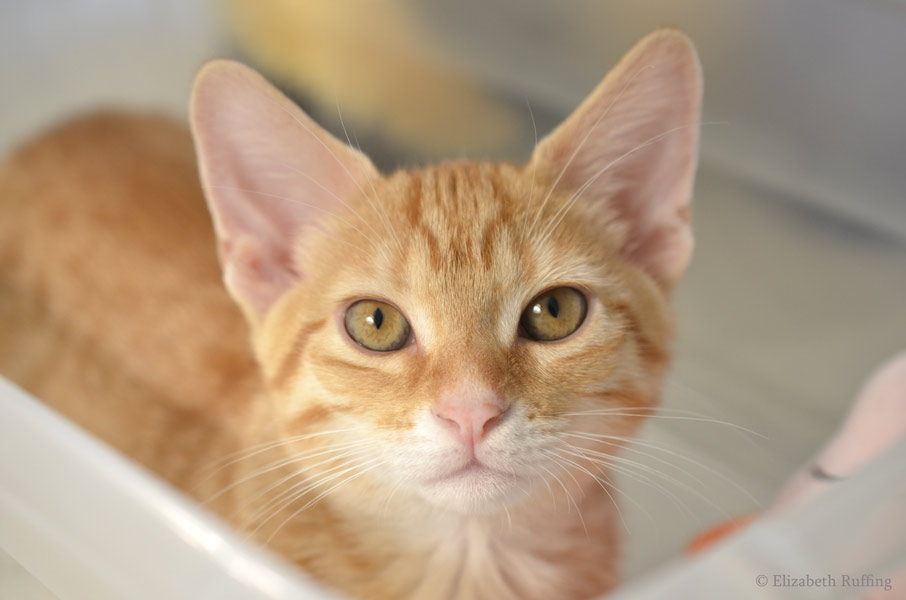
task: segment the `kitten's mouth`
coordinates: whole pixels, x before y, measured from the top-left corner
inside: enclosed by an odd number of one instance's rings
[[[518,485],[518,476],[512,472],[497,470],[473,458],[468,463],[426,481],[421,487],[421,493],[432,502],[440,506],[459,512],[469,514],[482,513],[495,510],[513,498],[514,490],[521,489]]]
[[[492,469],[474,458],[465,465],[452,471],[432,479],[431,483],[443,482],[465,477],[501,476],[506,474]]]
[[[474,458],[463,466],[429,480],[429,483],[439,485],[443,488],[451,485],[455,487],[462,485],[473,491],[481,490],[500,489],[504,487],[510,487],[520,479],[515,472],[495,469]]]

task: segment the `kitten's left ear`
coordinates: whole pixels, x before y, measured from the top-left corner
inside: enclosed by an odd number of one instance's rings
[[[623,255],[653,276],[660,284],[669,289],[681,276],[691,257],[690,201],[697,158],[701,89],[701,70],[694,48],[685,35],[673,30],[661,30],[647,36],[634,47],[569,118],[538,144],[532,159],[539,172],[548,172],[560,190],[576,194],[580,202],[597,204],[622,223],[627,233],[621,248]]]
[[[321,128],[292,102],[251,69],[230,61],[217,60],[206,64],[196,78],[191,104],[191,126],[207,201],[213,219],[226,287],[250,320],[255,321],[265,314],[277,299],[304,275],[295,255],[303,227],[344,209],[347,200],[378,173],[367,157],[339,141]]]

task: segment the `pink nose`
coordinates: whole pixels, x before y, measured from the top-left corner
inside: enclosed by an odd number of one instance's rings
[[[473,388],[453,391],[442,394],[434,408],[434,413],[442,425],[454,432],[467,447],[473,447],[482,441],[486,436],[500,421],[507,408],[499,397],[491,391],[485,389],[477,390]]]

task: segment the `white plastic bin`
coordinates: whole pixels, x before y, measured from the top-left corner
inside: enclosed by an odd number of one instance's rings
[[[0,377],[0,546],[61,600],[90,598],[94,600],[229,599],[325,599],[337,597],[277,558],[244,543],[226,527],[148,473],[95,440]],[[613,597],[625,600],[652,600],[750,598],[781,599],[824,598],[829,600],[860,597],[867,591],[886,591],[842,585],[842,575],[887,578],[906,570],[906,444],[906,439],[850,480],[839,483],[815,501],[759,523],[697,559],[682,560],[623,589]],[[807,589],[774,584],[776,576],[815,577],[827,574],[837,576],[838,586]],[[878,598],[906,598],[906,589],[894,588]]]

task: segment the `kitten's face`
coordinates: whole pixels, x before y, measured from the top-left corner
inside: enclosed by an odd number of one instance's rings
[[[611,454],[655,402],[666,364],[671,333],[668,295],[689,258],[688,206],[697,142],[699,73],[692,49],[678,33],[662,32],[645,39],[562,126],[539,144],[526,167],[459,162],[382,177],[364,156],[333,139],[254,74],[234,64],[214,63],[201,73],[193,105],[193,123],[206,190],[217,230],[227,286],[249,317],[260,362],[284,436],[333,431],[319,438],[326,445],[347,439],[366,468],[356,470],[381,488],[405,487],[437,505],[462,512],[491,511],[560,478],[593,477],[593,452]]]
[[[528,169],[519,171],[510,166],[454,163],[410,173],[401,172],[366,189],[372,199],[360,198],[324,228],[330,233],[312,232],[300,249],[300,261],[311,266],[308,277],[284,298],[263,326],[263,336],[281,340],[272,351],[271,381],[289,437],[312,428],[356,429],[355,437],[373,438],[385,463],[370,474],[392,486],[399,482],[437,504],[459,510],[483,510],[517,497],[538,479],[560,469],[553,453],[570,460],[564,444],[583,446],[583,438],[566,436],[582,432],[627,436],[636,418],[570,415],[587,409],[651,406],[665,363],[669,313],[663,294],[650,279],[619,256],[615,235],[595,215],[573,206],[558,224],[555,217],[569,195],[548,195],[551,177]],[[542,303],[532,301],[549,290],[557,290]],[[368,298],[381,304],[355,304]],[[384,331],[375,328],[376,314]]]

